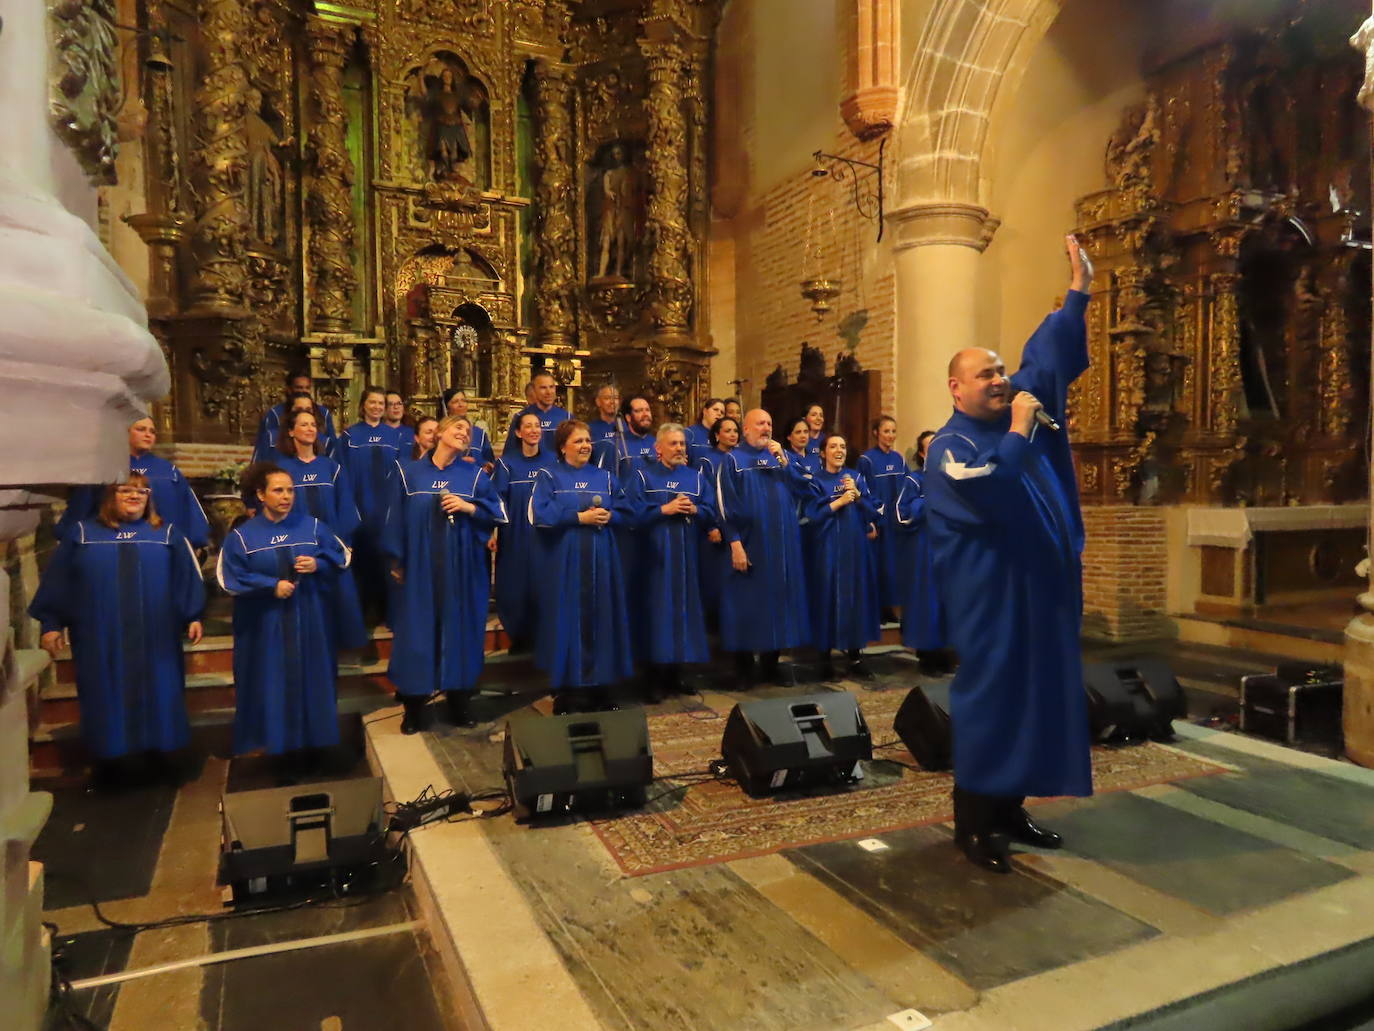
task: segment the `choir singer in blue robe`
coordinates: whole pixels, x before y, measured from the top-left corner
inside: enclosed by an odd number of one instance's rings
[[[555,693],[555,713],[602,710],[612,704],[610,692],[615,684],[632,676],[633,664],[622,575],[614,528],[628,518],[621,490],[611,473],[590,464],[592,444],[586,424],[570,419],[560,425],[554,439],[558,462],[536,473],[529,514],[540,533],[545,574],[540,604],[536,664],[547,673]]]
[[[360,522],[346,472],[336,461],[319,452],[321,447],[315,413],[311,410],[295,410],[286,417],[275,464],[291,477],[295,495],[294,507],[326,524],[346,546],[351,548]],[[363,618],[356,584],[351,574],[326,564],[316,574],[329,580],[327,594],[331,601],[335,619],[336,646],[341,649],[360,649],[371,639]]]
[[[392,629],[395,634],[388,674],[405,709],[402,731],[409,734],[424,728],[425,703],[436,691],[445,694],[450,720],[457,726],[473,726],[470,701],[484,664],[489,588],[486,546],[494,526],[507,523],[506,509],[482,466],[461,460],[470,445],[467,419],[449,416],[440,422],[434,451],[400,467],[395,477],[382,548],[398,585]]]
[[[601,440],[615,436],[618,430],[617,418],[620,401],[618,388],[612,384],[604,384],[598,390],[595,396],[595,405],[599,416],[588,423],[594,448]]]
[[[196,548],[205,548],[209,539],[209,523],[201,505],[185,476],[170,462],[154,454],[152,450],[158,440],[156,428],[152,418],[140,417],[129,426],[130,474],[144,476],[152,492],[152,506],[161,519],[171,523]],[[60,538],[67,536],[79,522],[95,516],[107,492],[105,486],[82,486],[73,489],[69,497],[66,510],[53,531]]]
[[[395,471],[397,460],[410,451],[402,451],[400,437],[396,430],[385,423],[385,393],[374,386],[363,390],[360,407],[361,420],[342,432],[335,455],[348,474],[360,523],[354,539],[353,571],[367,620],[371,624],[387,619],[387,577],[379,542],[386,518],[386,506],[392,491],[390,480]]]
[[[285,759],[288,773],[309,759],[304,753],[337,745],[339,738],[336,696],[337,663],[332,601],[328,594],[333,577],[320,574],[326,566],[341,571],[349,564],[349,552],[329,526],[295,506],[295,490],[290,475],[274,465],[264,463],[249,470],[247,478],[260,505],[258,514],[229,532],[217,560],[217,578],[221,588],[233,596],[234,673],[236,697],[234,748],[237,755],[260,749]]]
[[[821,466],[820,454],[811,450],[811,434],[806,418],[798,417],[789,423],[785,437],[787,455],[790,462],[808,475],[814,474]]]
[[[710,433],[715,424],[724,414],[724,401],[719,398],[708,398],[701,406],[698,422],[686,428],[686,436],[688,447],[688,463],[694,467],[703,456],[709,453],[713,446],[710,442]]]
[[[938,592],[926,522],[926,501],[924,484],[926,451],[935,431],[924,431],[918,438],[913,468],[908,471],[896,501],[902,643],[915,652],[921,672],[933,676],[947,675],[953,669],[954,657],[946,643],[945,622]]]
[[[875,522],[881,518],[881,507],[874,502],[862,475],[844,468],[848,445],[843,437],[831,433],[822,446],[823,467],[811,475],[815,493],[802,510],[807,519],[802,536],[808,562],[808,591],[811,599],[810,614],[813,642],[821,656],[821,679],[828,680],[834,676],[831,650],[845,651],[848,659],[848,676],[872,680],[872,674],[862,662],[861,649],[880,638],[877,577],[872,540]]]
[[[96,762],[96,781],[113,786],[124,774],[122,759],[145,752],[168,753],[184,748],[189,740],[181,635],[194,643],[200,640],[205,593],[198,564],[187,540],[174,525],[158,516],[147,477],[134,472],[126,484],[107,486],[94,518],[78,520],[53,554],[28,611],[41,624],[41,646],[56,657],[67,631],[74,660],[83,740]]]
[[[503,453],[513,450],[518,444],[516,430],[520,417],[530,413],[537,414],[541,421],[542,444],[552,453],[556,453],[554,437],[559,425],[571,417],[569,412],[557,403],[557,382],[550,372],[540,371],[533,375],[528,386],[528,391],[533,397],[531,403],[514,414],[503,447]]]
[[[556,464],[553,455],[541,446],[541,430],[539,416],[527,412],[519,421],[517,432],[521,445],[520,451],[508,451],[496,464],[494,485],[509,514],[509,522],[499,527],[497,536],[494,592],[497,611],[513,652],[527,651],[531,645],[538,618],[537,607],[544,568],[541,560],[539,535],[528,515],[535,474]]]
[[[895,447],[898,431],[897,423],[891,416],[883,415],[874,421],[871,433],[876,443],[859,457],[855,466],[866,482],[876,504],[882,511],[873,545],[877,560],[880,604],[884,621],[896,621],[893,609],[901,604],[901,579],[899,571],[899,551],[896,530],[896,501],[907,472],[904,456]]]
[[[797,506],[811,496],[810,482],[773,437],[771,417],[764,409],[748,411],[743,422],[743,441],[722,459],[717,478],[717,516],[730,551],[730,567],[722,587],[720,640],[723,648],[736,653],[736,680],[742,689],[754,683],[754,653],[760,653],[760,676],[775,681],[780,677],[778,652],[810,643],[806,586]]]
[[[649,399],[641,394],[633,394],[623,399],[616,434],[594,442],[591,464],[611,472],[623,486],[627,484],[632,471],[644,462],[654,460],[656,439],[653,429],[653,412]]]
[[[999,355],[977,347],[961,351],[950,361],[948,381],[955,411],[930,445],[925,482],[932,547],[952,644],[961,662],[951,688],[957,842],[970,861],[995,872],[1010,872],[1006,838],[1044,847],[1061,846],[1061,837],[1034,824],[1023,807],[1025,796],[1085,796],[1093,792],[1089,734],[1080,650],[1082,517],[1067,433],[1036,424],[1039,410],[1062,423],[1069,386],[1088,366],[1085,318],[1093,267],[1073,236],[1066,238],[1073,279],[1062,309],[1048,316],[1024,346],[1020,370],[1009,379]]]
[[[282,421],[293,405],[294,399],[302,395],[313,400],[313,381],[307,369],[289,371],[284,380],[285,398],[264,413],[260,421],[254,444],[254,461],[275,461],[272,450],[280,437]],[[333,455],[337,441],[337,436],[331,412],[322,405],[316,405],[320,433],[322,454]]]
[[[722,584],[730,565],[730,554],[719,525],[717,514],[713,509],[710,520],[700,521],[704,539],[700,554],[701,588],[706,624],[712,631],[719,627],[719,610]],[[710,450],[698,458],[695,464],[703,474],[709,490],[714,494],[721,459],[738,445],[740,438],[740,423],[736,418],[724,415],[714,423],[709,435]]]
[[[700,522],[713,523],[713,499],[706,479],[699,470],[688,466],[688,449],[684,427],[667,422],[656,433],[656,460],[640,464],[631,476],[626,499],[641,538],[638,552],[640,565],[634,570],[637,604],[661,618],[642,620],[640,652],[646,664],[642,697],[650,704],[661,700],[660,690],[680,690],[682,664],[709,662],[709,652],[700,593],[699,551],[701,543]]]
[[[476,462],[484,467],[489,474],[493,473],[496,458],[488,432],[483,426],[471,421],[469,413],[469,405],[465,392],[460,389],[452,388],[444,393],[441,415],[452,415],[468,418],[471,424],[470,442],[464,460]]]

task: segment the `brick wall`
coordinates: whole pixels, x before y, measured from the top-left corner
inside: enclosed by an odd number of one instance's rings
[[[156,453],[176,465],[186,478],[195,479],[208,477],[232,464],[249,461],[253,448],[248,445],[175,443],[170,445],[155,447]]]
[[[1083,558],[1084,632],[1086,636],[1128,641],[1172,636],[1172,624],[1167,615],[1167,573],[1166,512],[1160,508],[1083,507],[1086,541]]]
[[[836,354],[852,349],[839,330],[847,317],[866,309],[868,322],[857,332],[856,354],[863,369],[882,373],[882,405],[890,411],[895,401],[895,280],[889,251],[876,243],[877,225],[855,209],[849,184],[813,176],[809,165],[794,171],[751,200],[748,211],[723,230],[735,236],[734,337],[737,376],[748,381],[743,388],[747,399],[757,401],[767,375],[780,363],[794,381],[803,340],[825,353],[827,372],[833,371]],[[843,280],[842,291],[829,314],[819,322],[800,290],[801,280],[817,273]],[[861,144],[838,126],[830,139],[818,138],[816,143],[827,151],[876,162],[877,144]]]

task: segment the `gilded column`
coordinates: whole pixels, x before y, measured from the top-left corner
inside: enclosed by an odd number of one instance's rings
[[[1228,439],[1234,436],[1239,419],[1239,402],[1241,387],[1240,327],[1237,291],[1240,277],[1237,273],[1224,272],[1211,274],[1212,299],[1209,368],[1210,429],[1213,434]]]
[[[191,302],[200,310],[236,308],[242,304],[246,276],[243,253],[247,219],[245,188],[247,152],[244,124],[247,76],[240,59],[248,20],[239,0],[201,0],[199,5],[205,72],[195,92],[196,128],[190,168],[198,218],[191,235],[191,251],[195,266],[190,288]]]
[[[351,295],[357,284],[351,259],[353,240],[352,187],[354,171],[346,146],[347,117],[343,101],[343,71],[352,34],[350,28],[311,17],[307,29],[310,70],[309,100],[311,120],[305,153],[310,177],[304,206],[309,227],[310,330],[315,333],[346,333],[351,327]]]
[[[674,334],[686,331],[694,298],[687,265],[688,178],[685,145],[687,131],[681,82],[684,56],[677,44],[641,41],[640,47],[646,59],[649,81],[647,101],[648,126],[647,159],[651,189],[647,217],[653,247],[650,262],[650,293],[654,324],[659,331]]]
[[[566,344],[573,324],[570,302],[574,281],[573,255],[576,244],[571,205],[575,196],[570,155],[572,132],[570,109],[571,84],[567,67],[542,59],[536,64],[535,79],[537,126],[536,145],[541,172],[536,195],[538,226],[536,244],[538,263],[536,306],[539,328],[538,343],[546,348]]]

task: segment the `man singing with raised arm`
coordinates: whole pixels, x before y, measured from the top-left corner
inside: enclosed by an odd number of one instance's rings
[[[1038,423],[1038,411],[1062,424],[1069,386],[1088,366],[1085,318],[1093,267],[1074,236],[1066,240],[1073,281],[1062,309],[1047,317],[1025,345],[1020,370],[1009,379],[998,354],[978,347],[961,351],[950,361],[948,381],[955,411],[931,443],[926,464],[929,530],[953,647],[961,662],[951,688],[956,842],[972,863],[997,872],[1011,872],[1006,839],[1054,849],[1063,843],[1059,836],[1036,825],[1022,808],[1025,796],[1091,795],[1092,785],[1089,735],[1080,651],[1082,522],[1067,432]]]

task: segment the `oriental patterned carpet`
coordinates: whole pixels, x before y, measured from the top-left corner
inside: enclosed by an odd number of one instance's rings
[[[793,791],[753,799],[732,781],[707,776],[708,763],[719,758],[724,719],[686,712],[649,717],[657,781],[650,789],[646,807],[591,822],[594,831],[625,873],[633,876],[760,855],[795,846],[880,834],[891,830],[952,820],[951,774],[922,772],[900,743],[877,749],[863,780],[853,785]],[[1099,794],[1227,772],[1226,768],[1169,747],[1151,742],[1119,748],[1097,747],[1093,750],[1094,786]],[[906,693],[902,689],[859,693],[860,705],[878,746],[890,739],[893,718]]]

